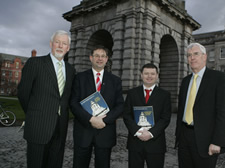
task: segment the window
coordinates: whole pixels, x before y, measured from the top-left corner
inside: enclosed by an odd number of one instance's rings
[[[16,62],[16,69],[20,68],[19,67],[19,62]]]
[[[6,74],[4,70],[2,72],[2,76],[5,76]]]
[[[210,50],[212,51],[209,51],[209,57],[208,58],[209,62],[215,61],[215,57],[214,50]]]
[[[18,71],[15,72],[15,77],[18,77],[19,75]]]
[[[12,77],[12,71],[9,72],[9,77]]]
[[[224,59],[225,59],[225,47],[224,47],[222,48],[221,49],[221,57],[219,58]]]
[[[4,88],[1,88],[1,94],[4,94]]]

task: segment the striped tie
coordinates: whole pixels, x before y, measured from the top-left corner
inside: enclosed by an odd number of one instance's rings
[[[96,82],[96,86],[98,93],[101,89],[101,84],[100,77],[98,77],[102,74],[98,73],[96,74],[97,76]]]
[[[58,70],[57,75],[58,85],[60,96],[62,95],[65,83],[63,74],[62,69],[62,62],[58,62],[57,65],[58,63]]]

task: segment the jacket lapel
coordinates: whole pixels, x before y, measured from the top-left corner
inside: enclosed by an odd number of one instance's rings
[[[46,68],[46,73],[49,74],[49,79],[52,80],[53,85],[57,90],[58,88],[58,86],[56,74],[54,67],[54,66],[50,57],[50,55],[47,55],[45,60],[44,61],[44,65],[45,63],[44,67]]]
[[[198,91],[196,96],[195,103],[199,100],[204,91],[207,91],[207,89],[206,89],[209,85],[210,81],[209,83],[210,78],[208,76],[208,70],[206,67],[205,73],[204,71],[203,77],[200,84]]]
[[[88,70],[87,76],[88,86],[89,87],[86,87],[90,89],[90,93],[96,92],[95,80],[94,77],[92,69]]]
[[[137,94],[138,99],[141,100],[142,104],[145,104],[145,98],[144,94],[143,85],[142,85],[138,87]]]

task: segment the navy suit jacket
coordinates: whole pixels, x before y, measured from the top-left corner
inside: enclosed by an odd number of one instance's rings
[[[74,143],[79,146],[84,147],[88,147],[91,143],[95,142],[95,145],[99,147],[108,148],[114,146],[116,143],[116,120],[121,114],[123,110],[123,104],[124,102],[122,94],[122,87],[120,78],[119,78],[112,74],[106,71],[104,71],[102,82],[101,90],[100,92],[103,97],[108,105],[110,110],[107,115],[103,120],[107,126],[102,129],[96,129],[92,127],[89,121],[92,116],[86,111],[81,107],[80,102],[81,101],[96,91],[95,83],[92,69],[88,70],[77,74],[74,80],[72,92],[71,103],[72,112],[75,116],[74,123]]]
[[[68,121],[68,109],[70,93],[71,93],[72,83],[75,73],[75,69],[65,61],[66,80],[63,93],[61,97],[60,96],[58,87],[57,78],[52,61],[49,54],[46,56],[29,58],[24,67],[22,71],[22,77],[20,82],[18,86],[18,97],[22,107],[25,113],[25,119],[24,138],[29,142],[40,144],[45,144],[49,142],[55,130],[56,124],[58,119],[58,115],[59,107],[61,107],[60,126],[60,134],[62,139],[65,140],[67,131]]]
[[[143,149],[149,153],[163,153],[167,150],[166,149],[165,130],[168,125],[170,121],[171,115],[171,106],[170,93],[156,86],[155,87],[152,92],[148,101],[146,105],[145,100],[143,86],[139,86],[130,90],[129,91],[125,102],[124,113],[123,115],[125,124],[127,127],[129,132],[128,136],[127,147],[129,150],[138,151],[143,151]],[[134,119],[134,115],[133,108],[135,106],[153,106],[155,124],[149,131],[153,134],[153,138],[145,142],[142,141],[134,135],[141,127],[137,125]]]
[[[193,109],[194,129],[196,140],[197,147],[199,154],[203,157],[209,157],[208,153],[208,149],[210,144],[214,144],[225,148],[225,74],[221,72],[212,70],[206,68],[196,97]],[[187,94],[189,83],[191,79],[192,74],[184,78],[180,87],[179,100],[176,133],[176,147],[179,143],[179,139],[181,130],[184,111]]]

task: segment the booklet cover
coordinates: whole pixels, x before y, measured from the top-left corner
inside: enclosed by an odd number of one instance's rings
[[[134,117],[137,124],[138,125],[142,127],[147,127],[149,129],[153,127],[155,123],[154,122],[154,116],[153,107],[151,106],[134,106],[133,109],[134,113]]]
[[[101,92],[96,92],[92,94],[80,102],[81,106],[88,112],[92,115],[95,116],[100,116],[104,115],[110,111],[110,110],[107,104],[104,99],[100,93]]]

